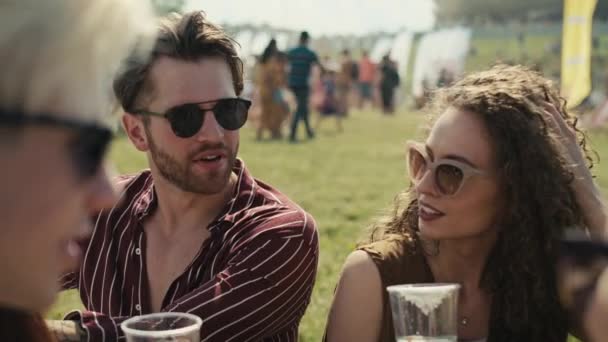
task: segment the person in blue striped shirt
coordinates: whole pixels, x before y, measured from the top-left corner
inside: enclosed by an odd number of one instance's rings
[[[296,111],[291,123],[290,142],[297,142],[297,129],[300,121],[304,121],[308,137],[310,139],[314,138],[314,133],[309,122],[309,102],[310,92],[309,79],[313,65],[317,65],[322,68],[316,53],[307,46],[310,40],[308,32],[304,31],[300,34],[299,45],[288,52],[289,69],[288,80],[288,85],[296,97],[297,105]]]

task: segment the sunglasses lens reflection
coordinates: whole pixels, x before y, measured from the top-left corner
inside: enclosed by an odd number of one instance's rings
[[[459,168],[455,166],[446,164],[440,164],[436,169],[436,179],[437,185],[440,191],[445,195],[453,195],[457,192],[461,185],[464,177],[463,171]]]
[[[223,128],[227,130],[236,130],[242,127],[246,123],[249,106],[249,102],[239,99],[229,99],[218,102],[214,110],[216,119]]]
[[[414,181],[419,181],[422,177],[426,168],[426,162],[424,156],[418,151],[412,148],[409,153],[408,160],[409,170],[410,176]]]
[[[192,137],[194,135],[199,131],[202,126],[204,115],[201,109],[197,105],[187,104],[176,108],[167,113],[167,119],[170,121],[172,129],[176,136],[184,138]]]

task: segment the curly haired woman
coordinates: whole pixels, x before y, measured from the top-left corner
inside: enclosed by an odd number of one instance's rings
[[[395,341],[386,286],[397,284],[438,282],[460,284],[458,338],[462,341],[527,341],[564,342],[572,330],[566,313],[559,302],[555,281],[555,264],[558,242],[564,230],[576,226],[585,227],[595,236],[605,235],[606,210],[589,171],[592,164],[585,138],[550,81],[523,67],[501,65],[485,71],[472,74],[451,86],[438,91],[431,105],[432,112],[438,114],[424,143],[408,143],[407,152],[411,187],[397,196],[393,210],[385,217],[372,226],[369,238],[347,257],[335,295],[326,332],[326,341]]]

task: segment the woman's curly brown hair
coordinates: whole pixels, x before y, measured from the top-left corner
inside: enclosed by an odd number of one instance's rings
[[[574,177],[559,149],[559,138],[551,132],[547,120],[551,120],[544,108],[547,102],[559,109],[569,126],[577,132],[579,143],[587,158],[589,168],[592,163],[585,135],[578,129],[576,119],[566,109],[565,102],[552,83],[539,74],[521,66],[498,65],[488,70],[471,74],[449,87],[437,90],[429,108],[438,115],[450,107],[477,113],[484,123],[492,140],[502,193],[505,197],[506,208],[498,219],[499,237],[485,265],[480,286],[493,295],[489,342],[504,341],[528,341],[565,342],[568,332],[568,319],[559,302],[555,282],[556,243],[566,228],[583,225],[582,213],[570,185]],[[419,244],[417,198],[410,188],[397,196],[391,212],[373,225],[367,243],[398,236],[408,243]]]

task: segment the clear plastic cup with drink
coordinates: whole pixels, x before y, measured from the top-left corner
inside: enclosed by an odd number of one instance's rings
[[[202,319],[192,314],[167,312],[165,313],[159,313],[137,316],[124,321],[120,326],[125,334],[127,342],[200,342],[200,331],[202,323]]]
[[[457,342],[458,318],[458,296],[460,285],[456,284],[447,284],[433,283],[431,284],[408,284],[391,286],[387,287],[389,294],[396,339],[399,342]]]

